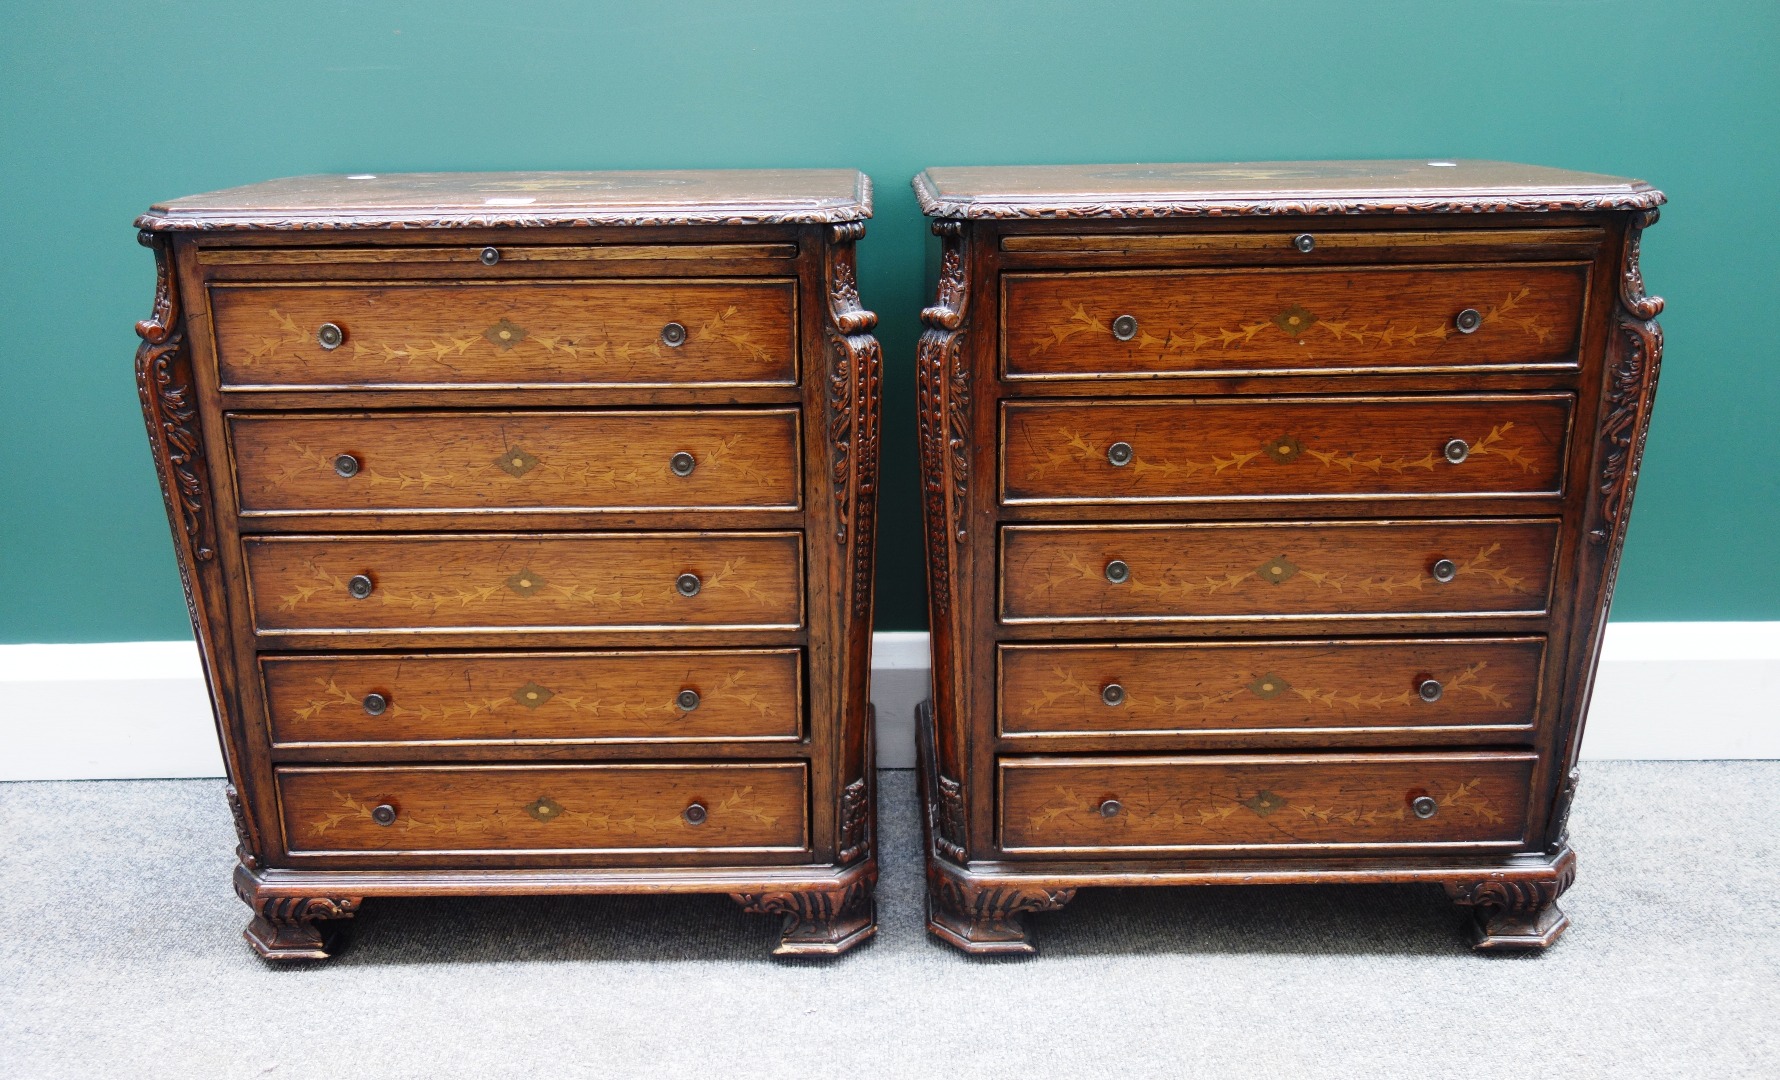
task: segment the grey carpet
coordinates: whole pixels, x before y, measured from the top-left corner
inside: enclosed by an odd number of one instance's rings
[[[1772,813],[1780,763],[1594,763],[1587,765],[1573,823],[1582,874],[1564,902],[1575,925],[1544,957],[1476,957],[1462,946],[1458,915],[1437,889],[1356,887],[1085,891],[1069,909],[1035,919],[1042,954],[1030,959],[971,961],[924,935],[912,773],[884,774],[880,938],[839,961],[775,961],[766,956],[775,927],[720,898],[555,898],[371,901],[357,921],[354,945],[324,966],[269,968],[238,937],[247,913],[228,886],[233,836],[219,781],[0,783],[0,1076],[20,1080],[110,1076],[137,1078],[750,1077],[1384,1077],[1535,1076],[1780,1076],[1780,833]]]

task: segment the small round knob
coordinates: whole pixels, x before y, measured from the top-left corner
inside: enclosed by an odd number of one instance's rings
[[[677,322],[669,322],[662,329],[660,335],[661,341],[670,347],[679,347],[686,341],[687,335],[686,327]]]
[[[1130,341],[1137,335],[1139,327],[1138,320],[1132,315],[1127,314],[1116,317],[1111,324],[1111,329],[1116,341]]]
[[[1128,581],[1130,574],[1129,567],[1124,561],[1115,559],[1107,563],[1104,571],[1106,579],[1111,583],[1120,584]]]
[[[1455,579],[1458,571],[1457,565],[1451,559],[1440,559],[1433,564],[1432,573],[1434,580],[1442,584],[1449,583]]]
[[[1411,810],[1417,818],[1425,820],[1434,817],[1438,810],[1438,805],[1435,799],[1426,795],[1415,798],[1411,803]]]
[[[682,816],[687,823],[695,826],[703,824],[708,818],[707,808],[700,803],[694,802],[685,809]]]
[[[1443,694],[1443,686],[1437,679],[1426,679],[1419,684],[1418,693],[1421,700],[1430,703],[1439,701]]]
[[[691,474],[697,465],[693,454],[682,451],[674,454],[670,460],[670,469],[676,476],[685,477]]]
[[[1473,308],[1467,308],[1460,311],[1455,317],[1454,321],[1456,329],[1463,334],[1472,334],[1481,326],[1482,314]]]
[[[498,263],[501,257],[499,250],[491,246],[482,249],[479,255],[479,259],[482,265],[488,266],[492,266]]]
[[[1116,799],[1107,799],[1100,804],[1098,808],[1099,814],[1105,818],[1111,818],[1116,816],[1123,810],[1122,803]]]
[[[365,712],[372,716],[378,716],[384,713],[389,705],[386,697],[380,693],[372,692],[365,696],[362,703]]]
[[[1468,458],[1470,447],[1464,439],[1455,439],[1448,440],[1443,449],[1443,454],[1446,460],[1455,465],[1463,462]]]
[[[683,689],[676,697],[676,705],[682,711],[689,712],[697,709],[700,703],[700,696],[694,689]]]
[[[352,577],[347,584],[349,594],[355,599],[361,600],[369,597],[373,590],[373,582],[369,576],[361,574]]]
[[[1129,443],[1121,441],[1112,444],[1109,448],[1107,454],[1108,461],[1115,467],[1124,467],[1130,464],[1134,456],[1134,450]]]
[[[350,478],[358,474],[361,468],[361,463],[356,457],[350,454],[340,454],[334,460],[334,470],[340,477]]]
[[[397,816],[397,809],[391,804],[380,804],[371,811],[372,820],[380,826],[388,827],[393,824]]]
[[[690,597],[696,596],[702,588],[702,582],[696,574],[690,573],[682,573],[676,580],[677,591],[683,596]]]
[[[1102,702],[1110,707],[1116,707],[1122,705],[1126,698],[1125,689],[1119,683],[1109,683],[1103,689],[1101,695]]]
[[[1296,235],[1292,242],[1294,248],[1301,253],[1309,253],[1315,249],[1315,239],[1313,235],[1308,233]]]
[[[345,332],[340,326],[331,322],[325,322],[319,327],[317,333],[317,341],[322,349],[331,351],[337,348],[344,342]]]

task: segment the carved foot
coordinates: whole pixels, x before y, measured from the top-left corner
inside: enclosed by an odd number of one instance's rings
[[[1075,889],[1055,889],[1034,885],[975,883],[963,880],[930,861],[928,871],[927,915],[929,932],[969,954],[1026,954],[1036,952],[1024,922],[1026,913],[1058,910],[1075,898]]]
[[[243,936],[262,958],[280,961],[327,959],[333,952],[340,939],[344,920],[356,915],[363,899],[355,897],[256,896],[252,877],[241,867],[236,874],[235,882],[238,895],[254,911],[254,917],[243,932]]]
[[[1555,877],[1540,879],[1490,879],[1479,882],[1447,884],[1447,891],[1456,904],[1472,907],[1471,931],[1474,948],[1479,950],[1506,951],[1542,950],[1553,944],[1569,926],[1569,919],[1556,904],[1557,898],[1573,883],[1575,871],[1574,856],[1567,852],[1557,865]]]
[[[759,893],[735,893],[730,895],[747,913],[783,916],[781,940],[773,951],[775,955],[838,955],[873,936],[877,929],[873,896],[877,876],[876,865],[869,865],[845,884],[833,888]]]

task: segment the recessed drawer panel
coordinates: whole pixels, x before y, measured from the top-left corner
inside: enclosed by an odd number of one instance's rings
[[[790,533],[659,533],[584,535],[250,537],[243,540],[256,626],[261,633],[394,630],[433,632],[492,630],[795,628],[801,623],[801,536]]]
[[[1425,495],[1560,495],[1573,398],[1563,394],[1429,398],[1218,399],[1154,402],[1010,402],[1003,405],[1003,503],[1173,502],[1216,499]]]
[[[1540,520],[1159,525],[1155,526],[1009,526],[1002,531],[1002,617],[1005,622],[1092,622],[1486,613],[1544,613],[1548,602],[1559,522]]]
[[[1576,366],[1580,322],[1590,279],[1586,262],[1491,265],[1144,271],[1004,275],[1004,369],[1011,379],[1343,371],[1433,371]]]
[[[999,725],[1004,738],[1034,740],[1073,735],[1344,735],[1370,732],[1408,737],[1431,732],[1469,732],[1479,736],[1528,738],[1535,722],[1545,639],[1527,637],[1502,639],[1363,640],[1267,642],[1218,641],[1129,644],[999,646]]]
[[[1519,844],[1525,830],[1528,796],[1536,755],[1529,753],[1467,753],[1459,754],[1298,755],[1088,759],[1003,758],[999,764],[1001,846],[1010,851],[1140,852],[1145,851],[1503,846]]]
[[[223,388],[384,388],[568,386],[602,387],[791,385],[795,382],[795,281],[780,279],[741,281],[592,281],[573,283],[469,282],[450,284],[211,286],[212,309]]]
[[[387,511],[797,509],[800,489],[797,410],[307,415],[293,416],[231,415],[229,422],[243,514],[317,512],[374,513]]]
[[[801,653],[796,649],[403,656],[261,656],[273,745],[382,744],[682,743],[739,740],[796,740],[802,732]]]
[[[665,850],[794,850],[806,847],[806,767],[800,763],[765,764],[538,766],[445,766],[374,768],[279,768],[276,775],[287,848],[290,853]]]

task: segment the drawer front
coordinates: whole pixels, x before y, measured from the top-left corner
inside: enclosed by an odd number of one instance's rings
[[[799,739],[802,730],[801,655],[796,649],[415,656],[260,657],[273,745],[388,744],[667,743]]]
[[[1431,371],[1574,366],[1590,274],[1586,262],[1498,265],[1146,271],[1060,274],[1010,274],[1003,276],[1005,370],[1010,379],[1348,371]],[[1460,330],[1464,311],[1475,311],[1479,322],[1469,334]]]
[[[1002,736],[1012,739],[1070,735],[1174,735],[1380,732],[1405,736],[1440,731],[1529,735],[1535,723],[1545,639],[1529,638],[1384,641],[1207,642],[1100,645],[1001,645],[999,651],[999,720]]]
[[[417,285],[211,286],[211,298],[222,385],[226,388],[390,388],[552,386],[601,387],[790,385],[795,383],[795,281],[764,279],[747,281],[475,282]],[[323,325],[338,327],[339,341],[325,348]]]
[[[1419,399],[1313,399],[1055,403],[1011,402],[1003,405],[1002,494],[1007,504],[1154,502],[1254,498],[1309,498],[1420,495],[1560,495],[1573,399],[1567,394]]]
[[[805,814],[807,775],[802,763],[739,765],[624,765],[509,767],[279,768],[276,775],[287,848],[290,853],[665,850],[795,850],[807,847]]]
[[[292,416],[231,415],[229,421],[242,513],[533,510],[797,509],[801,500],[798,414],[795,409],[714,411],[308,415]]]
[[[263,633],[339,630],[472,631],[476,630],[761,628],[794,629],[801,624],[801,537],[787,533],[547,535],[368,537],[250,537],[243,542],[256,627]],[[369,578],[370,590],[362,599],[355,595],[354,578]],[[680,591],[679,578],[695,575],[687,596]]]
[[[1002,529],[1002,618],[1006,622],[1187,620],[1301,616],[1358,617],[1395,614],[1544,613],[1549,598],[1559,524],[1556,520],[1494,521],[1291,523],[1273,525],[1013,526]],[[1443,583],[1435,574],[1447,570],[1449,562],[1453,577]]]
[[[1518,845],[1524,834],[1532,771],[1538,757],[1532,753],[1380,754],[1381,755],[1076,759],[1004,758],[999,762],[1001,843],[1009,851],[1120,851],[1217,849]]]

